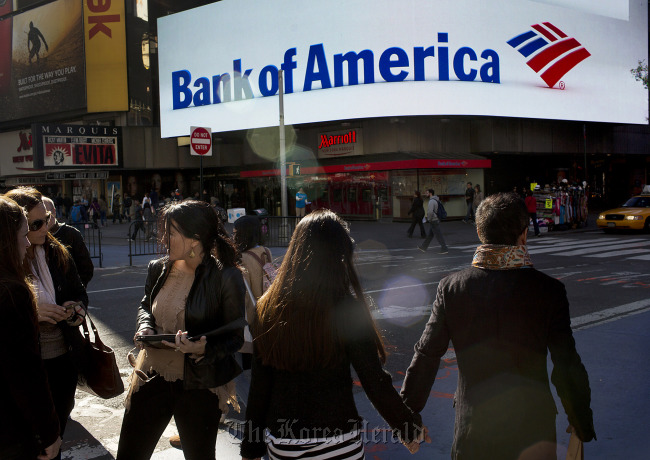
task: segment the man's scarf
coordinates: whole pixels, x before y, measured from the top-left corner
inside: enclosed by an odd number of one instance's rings
[[[472,265],[478,268],[494,270],[508,270],[528,267],[532,267],[532,263],[529,254],[525,245],[513,246],[507,245],[485,244],[477,247],[476,251],[473,258]]]

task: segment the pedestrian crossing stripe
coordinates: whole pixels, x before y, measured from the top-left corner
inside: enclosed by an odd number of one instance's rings
[[[598,258],[618,257],[627,255],[632,256],[625,259],[638,260],[650,260],[650,254],[643,254],[650,252],[650,239],[646,238],[602,237],[594,238],[578,239],[551,237],[544,237],[539,239],[529,239],[527,244],[529,254],[548,254],[554,256],[574,257],[579,256]],[[451,246],[452,249],[456,249],[472,254],[476,249],[478,244]]]

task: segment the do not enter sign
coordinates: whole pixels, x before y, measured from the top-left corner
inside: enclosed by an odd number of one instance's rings
[[[212,145],[211,128],[197,127],[191,127],[190,140],[190,147],[191,155],[196,156],[212,156]]]

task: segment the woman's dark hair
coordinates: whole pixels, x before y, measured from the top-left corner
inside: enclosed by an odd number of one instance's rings
[[[16,287],[23,287],[29,291],[31,301],[32,313],[32,318],[35,325],[37,324],[36,315],[36,306],[35,297],[32,286],[27,277],[28,272],[24,268],[23,261],[18,248],[18,232],[20,231],[22,224],[26,219],[25,211],[13,200],[5,196],[0,196],[0,253],[3,254],[3,260],[0,266],[0,289],[8,295],[12,295],[16,291]]]
[[[186,237],[199,240],[203,248],[205,260],[213,254],[224,267],[233,267],[237,265],[237,250],[215,210],[208,204],[202,201],[188,200],[181,202],[172,202],[163,209],[159,221],[161,247],[167,247],[170,228],[173,220],[178,231]]]
[[[257,312],[252,328],[256,351],[264,364],[287,370],[307,370],[316,367],[332,367],[342,362],[345,356],[344,342],[340,329],[340,309],[345,308],[344,314],[359,317],[370,326],[380,359],[385,362],[386,353],[381,339],[364,298],[353,262],[354,243],[344,222],[332,211],[322,209],[309,214],[300,221],[295,230],[284,258],[273,283],[257,304]]]
[[[261,236],[261,224],[258,217],[250,215],[252,216],[243,216],[236,220],[234,224],[234,229],[233,238],[236,246],[240,253],[241,253],[258,245],[262,245]]]
[[[12,199],[28,213],[37,206],[42,203],[42,194],[36,189],[32,187],[19,187],[7,192],[4,196]],[[49,246],[54,252],[58,256],[59,264],[58,268],[64,272],[67,272],[69,264],[72,259],[70,254],[66,247],[59,242],[55,237],[48,232],[45,241],[44,246]],[[28,264],[27,257],[24,264]],[[50,217],[54,218],[55,216]]]
[[[421,194],[420,191],[416,190],[414,193],[417,198],[421,198]]]
[[[475,220],[479,237],[482,243],[487,244],[516,245],[518,239],[524,230],[528,227],[529,217],[525,203],[516,193],[498,193],[487,197],[481,203],[476,211],[476,216]]]
[[[479,184],[476,184],[474,188],[479,192],[481,191],[481,188]]]

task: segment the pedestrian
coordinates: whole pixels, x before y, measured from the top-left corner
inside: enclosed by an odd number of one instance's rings
[[[140,230],[146,233],[143,218],[144,218],[143,213],[143,209],[139,201],[136,199],[134,202],[134,228],[132,233],[130,237],[132,241],[135,241],[137,235]]]
[[[94,274],[94,265],[82,234],[78,229],[63,222],[59,222],[57,218],[51,217],[49,224],[49,233],[53,236],[63,245],[67,248],[74,261],[81,280],[84,286],[87,287]],[[48,198],[44,197],[43,202],[47,210],[52,213],[53,202]]]
[[[133,204],[133,200],[134,198],[127,193],[124,194],[123,205],[123,219],[128,221],[130,224],[132,217],[131,208]]]
[[[261,228],[261,224],[260,219],[256,216],[242,216],[234,222],[233,239],[241,257],[240,265],[245,269],[245,277],[250,286],[252,294],[256,303],[264,292],[264,282],[266,275],[263,267],[268,263],[273,263],[272,255],[270,250],[262,245]],[[246,296],[246,317],[249,324],[251,324],[255,315],[255,305],[250,296]],[[250,368],[250,358],[252,350],[245,350],[246,354],[242,357],[245,363],[244,368]]]
[[[475,213],[478,208],[478,207],[483,200],[484,199],[484,195],[479,184],[476,184],[474,187],[475,192],[474,194],[473,205],[473,209]]]
[[[152,201],[149,195],[149,192],[146,192],[144,195],[142,202],[143,209],[145,208],[146,204],[149,204],[150,208],[152,205]]]
[[[429,199],[427,209],[428,207],[426,218],[429,225],[429,232],[423,243],[418,248],[421,252],[426,252],[430,243],[435,235],[436,238],[441,247],[440,254],[448,254],[448,249],[440,228],[440,221],[437,215],[440,202],[438,197],[433,189],[427,189],[427,195]]]
[[[25,266],[35,287],[40,336],[41,354],[52,398],[59,421],[60,432],[63,437],[69,416],[74,406],[74,397],[78,378],[77,363],[75,359],[79,352],[82,340],[78,327],[83,320],[88,302],[88,297],[69,252],[58,240],[49,234],[48,225],[51,215],[44,206],[40,192],[34,188],[20,187],[6,193],[5,196],[11,198],[25,209],[28,219],[28,230],[27,237],[31,245],[26,251]],[[61,453],[55,458],[60,459]]]
[[[383,368],[386,354],[382,340],[370,313],[353,263],[354,243],[344,222],[331,210],[319,210],[309,214],[298,223],[275,281],[259,301],[252,327],[255,349],[241,451],[243,459],[257,459],[268,453],[269,458],[315,458],[364,459],[364,448],[361,433],[361,419],[354,404],[351,365],[355,370],[361,383],[373,405],[392,428],[394,434],[414,452],[419,446],[418,441],[428,436],[420,417],[404,406],[393,385],[391,377]]]
[[[303,188],[301,186],[296,194],[296,202],[295,206],[296,212],[296,217],[301,218],[305,216],[306,205],[310,203],[307,200],[307,196],[304,192]]]
[[[151,238],[154,233],[153,231],[154,221],[154,210],[151,204],[150,198],[146,203],[143,203],[142,211],[145,228],[145,240],[147,241]]]
[[[112,205],[112,221],[114,225],[118,219],[120,224],[122,223],[121,197],[119,193],[118,193],[114,195]]]
[[[471,267],[446,277],[440,281],[430,318],[420,339],[415,346],[415,354],[406,374],[402,390],[404,401],[415,413],[424,410],[442,358],[452,341],[458,366],[458,386],[454,398],[456,414],[451,458],[479,460],[556,459],[556,408],[547,375],[547,351],[553,363],[552,381],[568,416],[569,423],[583,443],[595,438],[587,373],[576,350],[570,322],[569,304],[564,285],[559,281],[533,268],[526,246],[528,227],[528,214],[522,200],[514,194],[496,194],[485,198],[477,212],[477,233],[482,244],[476,250]]]
[[[108,208],[106,200],[104,195],[101,195],[98,201],[99,202],[100,210],[100,218],[101,226],[104,227],[106,226],[106,219]]]
[[[63,199],[64,207],[64,216],[62,217],[69,218],[70,214],[73,203],[72,199],[66,194],[65,194]]]
[[[467,209],[465,219],[464,217],[463,222],[468,223],[474,221],[474,211],[473,204],[475,192],[472,186],[472,182],[467,182],[466,187],[465,195],[466,205]]]
[[[2,308],[3,322],[7,325],[0,336],[0,346],[3,350],[3,364],[0,368],[0,411],[4,418],[0,432],[0,456],[3,460],[50,459],[57,457],[61,443],[59,423],[40,352],[36,299],[32,284],[28,279],[23,264],[27,249],[31,244],[28,238],[28,221],[23,209],[11,199],[0,196],[0,252],[3,258],[0,268],[0,304]],[[19,344],[19,352],[14,350]]]
[[[61,219],[63,218],[65,213],[64,204],[64,200],[60,192],[59,192],[55,198],[54,200],[56,211],[56,215],[57,219]]]
[[[175,334],[175,340],[162,342],[162,349],[144,345],[135,363],[137,372],[132,373],[117,453],[117,460],[150,458],[159,439],[173,416],[182,439],[184,458],[194,460],[214,460],[216,440],[221,412],[217,388],[233,380],[242,371],[233,356],[244,343],[244,304],[245,288],[241,272],[237,267],[236,250],[223,225],[212,208],[204,202],[188,201],[172,204],[163,210],[161,219],[168,255],[149,264],[144,297],[138,309],[136,337],[158,333]],[[229,327],[231,331],[207,338],[206,333],[223,326]],[[147,374],[149,378],[142,380],[137,375]],[[191,342],[187,337],[201,337]]]
[[[528,190],[526,193],[525,203],[529,216],[532,221],[534,229],[534,235],[537,237],[541,236],[539,225],[537,219],[537,202],[531,190]]]
[[[411,207],[407,214],[412,216],[412,221],[410,226],[407,232],[408,237],[411,238],[413,234],[416,225],[419,225],[420,233],[422,238],[426,238],[426,233],[424,228],[423,221],[425,214],[423,203],[420,192],[416,190],[414,193],[414,196]]]
[[[100,205],[97,197],[93,197],[92,202],[90,206],[90,215],[93,222],[96,228],[99,225],[97,225],[100,215],[101,211],[100,209]]]

